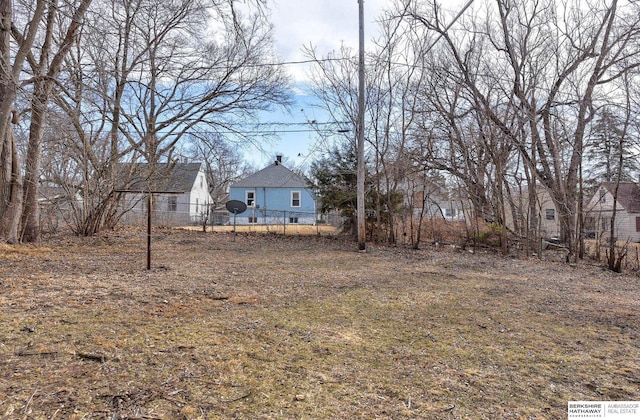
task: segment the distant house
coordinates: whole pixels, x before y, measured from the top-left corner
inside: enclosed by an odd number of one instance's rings
[[[536,227],[542,237],[547,239],[560,237],[560,224],[556,205],[547,188],[540,185],[536,185],[535,190],[535,203],[531,206],[527,185],[522,185],[519,191],[516,190],[512,191],[511,202],[505,205],[505,223],[508,228],[524,236],[526,233],[527,226],[535,219],[537,225]],[[536,214],[532,215],[532,208],[535,209]]]
[[[122,178],[125,178],[124,172],[129,174],[125,177],[130,180],[118,188],[122,190],[135,192],[126,193],[121,205],[129,212],[125,221],[133,221],[146,215],[147,195],[139,192],[151,190],[163,192],[153,195],[154,219],[156,223],[164,223],[172,225],[187,224],[200,224],[210,213],[211,198],[203,163],[183,163],[157,164],[155,173],[150,173],[150,168],[148,164],[139,163],[134,165],[123,164]]]
[[[248,208],[245,212],[238,215],[236,219],[236,224],[316,224],[316,203],[314,197],[308,187],[308,183],[304,178],[282,165],[282,157],[278,156],[276,160],[269,166],[245,178],[234,183],[230,187],[229,196],[230,200],[238,200],[246,203]]]
[[[426,178],[423,176],[415,176],[409,179],[400,186],[399,190],[404,190],[404,206],[412,211],[413,217],[436,220],[437,219],[442,219],[453,222],[464,221],[470,218],[469,215],[471,206],[467,199],[458,198],[454,190],[447,187],[445,179],[439,178]]]
[[[45,231],[54,231],[58,228],[60,221],[71,222],[81,215],[83,202],[83,198],[79,190],[72,188],[65,188],[60,186],[48,185],[40,185],[38,192],[38,202],[40,209],[40,221]]]
[[[618,185],[616,209],[616,214],[614,226],[614,235],[618,240],[623,241],[640,242],[640,188],[637,184],[630,182],[622,182]],[[611,222],[616,184],[612,182],[601,183],[594,195],[590,200],[586,209],[585,228],[589,236],[593,237],[608,236],[610,233]]]
[[[447,198],[445,192],[439,192],[426,195],[424,191],[414,191],[411,198],[412,211],[415,217],[423,217],[429,219],[443,219],[449,221],[465,221],[465,213],[470,207],[464,208],[465,203],[459,200],[454,200]]]

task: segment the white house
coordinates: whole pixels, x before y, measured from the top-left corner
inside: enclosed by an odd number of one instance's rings
[[[535,185],[535,201],[531,207],[530,196],[528,190],[528,185],[523,185],[519,187],[512,188],[510,199],[512,201],[505,206],[505,223],[508,228],[524,236],[526,233],[527,226],[532,225],[532,220],[536,221],[537,226],[535,226],[541,236],[548,239],[560,237],[560,225],[558,212],[554,201],[547,188],[541,185]],[[534,208],[536,214],[530,214]]]
[[[614,235],[618,240],[623,241],[640,242],[640,188],[637,184],[630,182],[621,182],[618,186],[617,194],[616,213],[614,225]],[[585,227],[589,235],[593,237],[608,236],[610,232],[616,183],[611,182],[601,183],[594,195],[589,202],[586,209]]]
[[[465,208],[462,201],[450,199],[446,198],[446,193],[442,194],[438,193],[428,195],[423,191],[414,191],[411,200],[411,204],[414,217],[421,216],[428,219],[443,219],[449,221],[465,221],[465,212],[469,212],[470,206]]]
[[[126,194],[121,204],[127,211],[126,221],[134,221],[146,216],[147,194],[141,192],[150,190],[157,191],[153,196],[154,223],[175,225],[184,224],[200,224],[209,214],[212,201],[209,190],[203,163],[165,163],[156,165],[156,170],[154,174],[150,173],[149,165],[140,163],[133,166],[125,164],[123,168],[131,169],[130,181],[123,186],[118,188]]]

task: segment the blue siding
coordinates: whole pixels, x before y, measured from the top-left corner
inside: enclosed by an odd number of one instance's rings
[[[230,190],[230,200],[238,200],[246,203],[246,191],[255,191],[255,209],[251,208],[238,216],[237,223],[243,224],[249,222],[248,217],[258,217],[257,223],[280,223],[284,220],[289,223],[288,217],[298,217],[298,224],[311,224],[315,223],[315,213],[316,209],[314,199],[309,190],[302,188],[281,188],[259,187],[254,188],[244,187],[232,187]],[[300,191],[300,207],[292,207],[292,191]],[[270,221],[264,219],[275,219]]]

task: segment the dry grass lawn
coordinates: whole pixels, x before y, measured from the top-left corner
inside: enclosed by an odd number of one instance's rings
[[[354,244],[337,238],[239,234],[234,242],[231,234],[159,230],[154,232],[153,269],[145,271],[145,235],[138,231],[122,231],[94,238],[59,237],[37,246],[0,246],[0,418],[5,419],[412,419],[563,419],[570,400],[640,400],[640,282],[637,276],[612,273],[591,264],[572,266],[559,262],[504,258],[485,252],[456,252],[449,249],[412,250],[371,246],[368,253],[357,253]]]
[[[323,224],[313,225],[293,224],[281,225],[239,225],[235,226],[236,233],[268,233],[284,235],[322,235],[324,236],[340,234],[340,229],[330,225]],[[206,226],[206,232],[227,233],[232,233],[234,230],[234,225],[223,225],[219,226]],[[187,226],[180,229],[194,231],[202,231],[202,226]]]

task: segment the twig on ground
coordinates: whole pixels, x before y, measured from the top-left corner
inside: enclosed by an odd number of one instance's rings
[[[48,356],[57,355],[58,353],[57,351],[43,352],[25,352],[21,351],[21,352],[16,353],[16,356],[24,357],[29,356]]]
[[[28,408],[34,396],[38,390],[38,388],[36,387],[28,400],[25,405],[25,406],[23,410],[24,418],[26,419],[28,415]]]
[[[455,407],[455,405],[454,404],[450,404],[452,405],[448,405],[450,406],[442,410],[442,412],[447,412],[452,411]]]
[[[85,360],[94,361],[102,363],[104,363],[108,360],[107,356],[98,354],[93,354],[81,352],[76,352],[76,355],[80,358]]]
[[[229,403],[238,401],[244,399],[248,398],[251,394],[251,391],[248,391],[247,393],[240,396],[236,398],[227,400],[224,400],[224,402]]]

